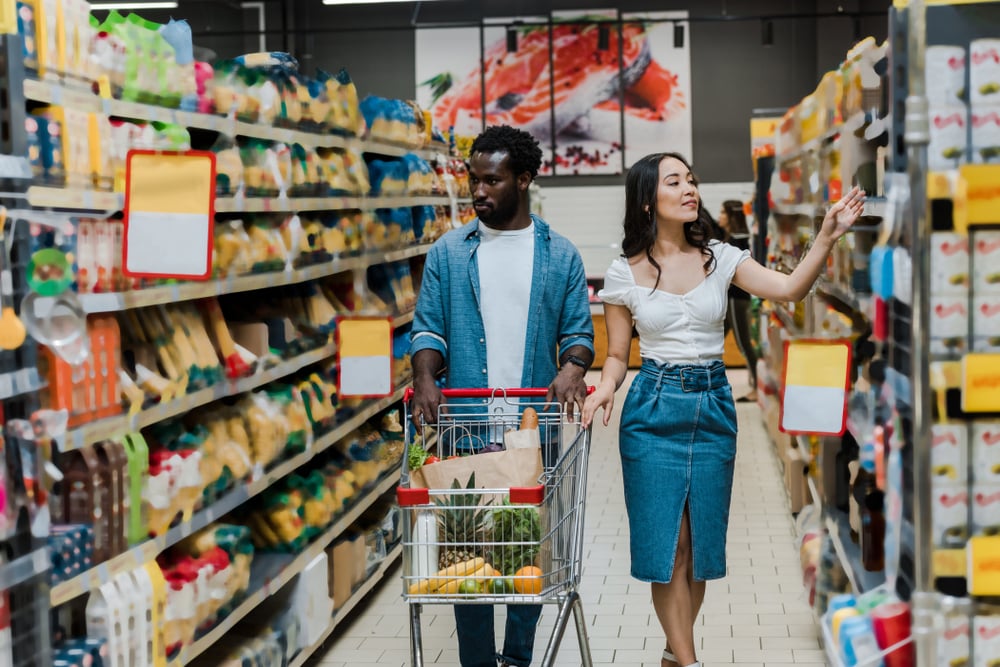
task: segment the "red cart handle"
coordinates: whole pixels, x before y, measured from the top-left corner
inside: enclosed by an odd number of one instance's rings
[[[492,388],[461,388],[459,389],[442,389],[442,395],[447,398],[489,398],[496,397],[525,398],[529,397],[542,398],[547,396],[549,388],[512,388],[508,389]],[[411,399],[414,392],[412,387],[408,387],[404,394],[404,401],[408,403]],[[589,385],[586,391],[588,395],[594,392],[595,388]]]

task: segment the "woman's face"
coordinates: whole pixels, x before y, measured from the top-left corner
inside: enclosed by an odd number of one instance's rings
[[[668,222],[685,223],[697,220],[699,208],[699,195],[693,175],[685,164],[676,158],[668,157],[661,160],[659,167],[659,178],[656,209],[657,219]]]

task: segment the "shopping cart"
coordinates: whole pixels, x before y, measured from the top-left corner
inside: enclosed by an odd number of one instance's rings
[[[523,411],[530,407],[538,413],[538,436],[543,458],[542,473],[534,486],[506,488],[467,488],[469,480],[456,480],[451,488],[413,488],[406,454],[397,495],[403,518],[403,598],[409,603],[411,630],[411,656],[414,667],[423,666],[420,614],[424,604],[558,604],[558,614],[541,666],[552,667],[572,611],[584,667],[593,666],[581,600],[577,590],[580,579],[590,430],[568,419],[558,404],[545,402],[547,389],[445,390],[436,425],[422,425],[423,443],[435,438],[440,459],[496,449],[505,432],[518,429]],[[411,432],[407,427],[407,452]],[[483,401],[490,405],[484,413]]]

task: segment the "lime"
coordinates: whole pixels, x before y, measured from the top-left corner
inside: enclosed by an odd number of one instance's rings
[[[480,586],[478,581],[474,579],[465,579],[459,584],[458,593],[464,595],[478,595],[481,591]]]
[[[512,580],[506,577],[496,577],[489,582],[489,592],[494,595],[505,595],[514,593],[514,588]]]

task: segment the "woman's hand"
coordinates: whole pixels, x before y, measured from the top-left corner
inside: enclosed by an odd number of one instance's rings
[[[588,428],[591,424],[594,416],[598,408],[603,408],[604,412],[603,419],[603,425],[607,427],[612,413],[614,402],[615,390],[613,386],[605,383],[601,383],[592,394],[587,397],[584,403],[581,420],[581,424],[583,428]]]
[[[865,193],[856,185],[843,197],[829,209],[823,220],[819,235],[827,237],[832,243],[847,233],[863,212],[865,200]]]

